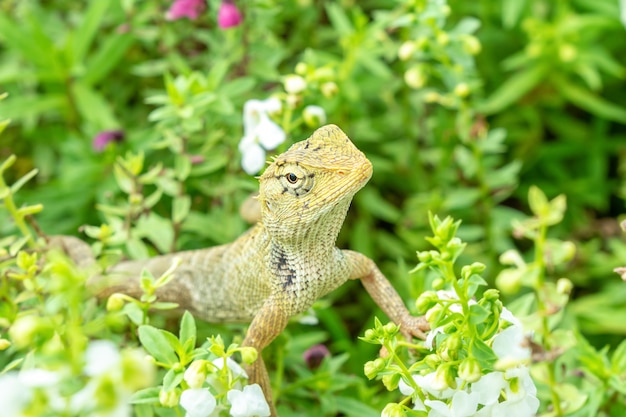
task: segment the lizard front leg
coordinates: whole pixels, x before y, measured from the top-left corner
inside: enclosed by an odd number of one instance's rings
[[[344,250],[350,269],[350,279],[360,279],[365,288],[376,303],[392,321],[400,326],[400,330],[409,341],[411,336],[422,338],[426,337],[423,332],[429,330],[429,325],[425,318],[412,316],[405,306],[404,302],[388,280],[382,273],[374,262],[363,254],[354,251]]]
[[[274,297],[270,297],[264,304],[260,311],[255,316],[247,332],[242,346],[254,347],[258,353],[258,357],[256,361],[247,367],[247,371],[250,385],[256,383],[260,385],[267,401],[270,407],[272,417],[277,417],[276,409],[273,403],[272,391],[268,373],[262,355],[263,349],[269,345],[283,330],[287,325],[289,317],[281,308],[281,303]]]

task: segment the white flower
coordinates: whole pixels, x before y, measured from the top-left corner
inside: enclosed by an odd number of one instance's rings
[[[298,94],[305,90],[307,86],[306,80],[299,75],[291,74],[285,77],[284,82],[284,87],[286,92],[290,94]]]
[[[118,370],[121,358],[120,354],[116,346],[113,342],[106,340],[97,340],[89,343],[85,353],[85,360],[84,373],[89,376],[98,376],[112,370]]]
[[[49,387],[54,385],[58,383],[60,379],[60,374],[48,370],[40,369],[30,369],[28,370],[22,370],[19,374],[19,379],[22,384],[26,386],[34,388],[41,387]]]
[[[283,129],[270,119],[269,114],[279,111],[282,106],[280,101],[276,98],[270,98],[264,101],[258,100],[250,100],[245,103],[243,117],[244,131],[244,135],[239,144],[239,149],[242,154],[242,167],[250,175],[256,174],[263,166],[265,162],[265,151],[274,149],[286,140],[286,135]]]
[[[216,406],[216,400],[210,392],[206,389],[198,388],[188,389],[182,392],[180,399],[180,405],[186,410],[186,417],[208,417],[214,410]]]
[[[449,405],[441,401],[425,400],[424,404],[432,409],[431,410],[428,415],[428,417],[469,417],[475,414],[478,404],[476,396],[461,390],[453,394],[452,400]]]
[[[261,388],[258,384],[244,386],[243,391],[235,389],[230,390],[227,394],[227,398],[232,407],[230,411],[231,416],[236,417],[250,417],[255,416],[262,417],[266,417],[270,415],[270,410]]]
[[[242,377],[244,378],[248,378],[248,376],[244,369],[236,362],[229,357],[226,360],[226,365],[231,372],[234,378]],[[224,363],[224,358],[218,358],[211,361],[219,370],[223,369]]]
[[[492,372],[483,376],[476,382],[471,385],[471,390],[474,395],[476,395],[478,403],[485,405],[491,405],[497,403],[502,391],[508,384],[505,380],[503,372]]]
[[[413,378],[422,391],[430,395],[440,399],[444,399],[451,398],[456,390],[449,388],[445,380],[441,378],[441,375],[437,376],[437,372],[432,372],[424,376],[420,375],[414,375]],[[458,379],[457,384],[461,383],[460,379]]]
[[[29,388],[22,384],[18,375],[14,372],[10,372],[0,376],[0,404],[0,409],[3,415],[12,416],[17,416],[22,415],[22,411],[32,399],[33,393]]]
[[[497,367],[499,369],[505,369],[509,367],[518,365],[527,361],[531,355],[531,351],[529,347],[525,345],[525,335],[522,326],[517,326],[513,325],[505,329],[494,337],[492,348],[499,359]]]
[[[313,127],[317,127],[325,124],[327,119],[325,111],[322,107],[314,105],[308,105],[303,110],[303,118],[307,125]]]

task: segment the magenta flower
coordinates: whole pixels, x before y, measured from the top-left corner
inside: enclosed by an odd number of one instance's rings
[[[205,10],[206,6],[205,0],[175,0],[172,4],[170,8],[165,15],[166,19],[171,21],[183,18],[187,18],[191,20],[197,19],[200,14]]]
[[[226,29],[232,27],[238,26],[242,20],[242,16],[239,10],[232,0],[223,0],[220,6],[218,13],[218,26],[222,29]]]
[[[92,141],[92,145],[93,149],[97,152],[102,152],[109,143],[114,142],[119,142],[123,141],[124,137],[124,132],[120,130],[109,130],[107,131],[103,131],[97,134]]]
[[[330,356],[330,352],[326,346],[322,344],[318,344],[313,346],[305,351],[303,355],[304,361],[306,362],[309,369],[316,369],[320,366],[322,362],[325,357]]]

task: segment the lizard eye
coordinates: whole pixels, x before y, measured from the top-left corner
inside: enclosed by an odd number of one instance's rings
[[[289,183],[294,184],[298,181],[298,178],[296,174],[292,173],[287,173],[285,176],[285,177]]]

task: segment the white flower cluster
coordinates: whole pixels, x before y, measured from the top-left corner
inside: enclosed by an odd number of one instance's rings
[[[33,414],[33,410],[42,410],[61,415],[87,415],[95,417],[128,417],[133,414],[129,401],[131,394],[138,389],[153,383],[155,371],[151,362],[146,361],[143,351],[133,349],[120,352],[115,344],[109,341],[92,341],[87,347],[84,357],[84,365],[79,378],[86,378],[86,384],[76,392],[63,389],[68,385],[73,385],[77,379],[69,365],[52,370],[33,368],[0,375],[0,408],[2,415],[18,417]]]
[[[186,417],[217,417],[223,408],[217,404],[215,396],[210,392],[208,387],[203,387],[205,382],[215,391],[221,391],[222,389],[215,373],[208,373],[203,360],[197,360],[190,365],[183,376],[190,388],[182,392],[180,399],[180,405],[186,410]],[[230,406],[230,416],[235,417],[266,417],[270,415],[270,410],[261,388],[258,384],[247,385],[242,387],[241,380],[248,377],[240,365],[231,359],[218,358],[211,362],[211,367],[218,370],[222,370],[225,364],[235,383],[226,393],[226,398]]]
[[[539,406],[536,388],[530,376],[528,365],[532,351],[525,344],[525,336],[522,324],[504,307],[500,319],[510,325],[495,336],[492,341],[492,348],[498,359],[496,366],[497,370],[481,376],[474,382],[469,383],[460,378],[456,378],[456,388],[451,388],[446,380],[444,373],[435,371],[425,375],[414,375],[413,378],[422,393],[415,393],[412,387],[403,380],[398,384],[402,395],[412,395],[415,410],[428,412],[428,417],[533,417]],[[442,332],[442,328],[437,328],[432,330],[425,344],[431,348],[435,335]],[[456,298],[456,294],[448,292],[438,292],[440,299]],[[458,307],[453,305],[451,311]]]

